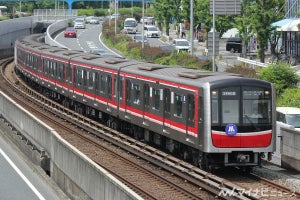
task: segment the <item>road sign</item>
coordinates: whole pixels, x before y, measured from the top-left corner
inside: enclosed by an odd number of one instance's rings
[[[241,11],[241,0],[215,0],[210,0],[210,13],[212,16],[213,12],[213,1],[214,1],[214,6],[215,14],[218,15],[224,15],[228,14],[239,15]]]

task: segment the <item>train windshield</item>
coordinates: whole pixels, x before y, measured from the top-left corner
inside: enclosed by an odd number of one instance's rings
[[[212,122],[213,126],[225,126],[230,123],[246,126],[253,126],[261,124],[271,124],[271,101],[272,103],[270,90],[266,90],[263,88],[257,87],[253,87],[243,86],[241,87],[232,87],[216,90],[211,91],[212,103],[211,101],[212,109]]]

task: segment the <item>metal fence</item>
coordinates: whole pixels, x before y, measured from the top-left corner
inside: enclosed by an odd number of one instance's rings
[[[77,11],[77,10],[59,9],[35,9],[33,15],[34,13],[34,20],[37,22],[42,22],[40,21],[47,22],[52,22],[61,20],[70,19],[76,17],[78,12]]]

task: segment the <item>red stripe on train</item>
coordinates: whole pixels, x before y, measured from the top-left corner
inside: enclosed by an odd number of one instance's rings
[[[229,136],[225,134],[221,134],[213,132],[212,133],[212,141],[214,146],[220,148],[246,148],[253,147],[257,148],[262,147],[266,147],[270,145],[272,137],[272,133],[271,131],[269,132],[265,132],[262,134],[258,134],[248,135],[238,134],[234,136]]]

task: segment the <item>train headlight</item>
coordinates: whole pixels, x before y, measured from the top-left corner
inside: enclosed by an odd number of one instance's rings
[[[265,95],[270,95],[270,91],[269,90],[265,90],[267,91],[264,91]]]

